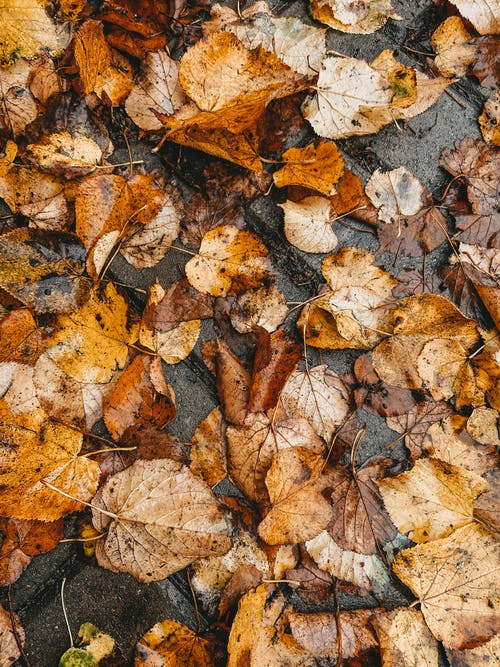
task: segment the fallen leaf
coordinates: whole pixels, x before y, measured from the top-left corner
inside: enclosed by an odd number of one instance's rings
[[[83,275],[85,252],[75,235],[24,228],[19,228],[0,236],[0,286],[23,303],[34,308],[38,312],[65,313],[76,309],[86,300],[89,288],[88,279]]]
[[[190,470],[201,478],[212,487],[227,476],[227,456],[226,425],[220,408],[216,406],[198,426],[195,431],[190,449]]]
[[[156,353],[168,364],[175,364],[180,362],[188,356],[197,342],[199,336],[201,325],[200,319],[181,320],[176,325],[165,331],[156,329],[154,313],[158,312],[164,300],[172,297],[172,289],[167,293],[157,281],[149,288],[147,305],[145,310],[146,318],[142,320],[139,335],[139,342],[146,348]]]
[[[38,143],[30,144],[26,147],[26,156],[28,161],[35,164],[39,169],[47,171],[57,176],[63,176],[67,178],[73,178],[91,173],[102,160],[102,151],[96,142],[83,134],[76,133],[72,135],[66,131],[45,135]]]
[[[239,333],[249,333],[259,327],[271,333],[277,329],[285,320],[289,312],[285,296],[273,282],[271,285],[248,290],[236,296],[231,306],[230,319],[233,326]]]
[[[157,623],[143,635],[137,644],[134,665],[135,667],[146,666],[175,664],[179,667],[193,667],[197,665],[209,667],[215,667],[216,663],[213,654],[213,649],[210,642],[184,625],[174,620],[168,619]]]
[[[74,48],[74,56],[80,72],[80,76],[85,94],[94,93],[102,100],[112,106],[122,105],[132,88],[131,73],[131,67],[128,61],[122,56],[110,49],[104,36],[102,23],[89,18],[79,29],[75,35]]]
[[[298,202],[288,200],[284,203],[278,205],[284,210],[284,230],[287,240],[301,251],[313,253],[323,253],[330,252],[337,246],[338,240],[332,228],[334,218],[331,201],[325,197],[309,196]]]
[[[1,667],[9,667],[14,664],[21,655],[16,634],[23,647],[25,642],[25,633],[23,628],[20,623],[18,616],[13,612],[15,631],[13,627],[11,614],[0,605],[0,645]]]
[[[22,58],[9,67],[0,66],[0,128],[4,129],[15,137],[24,131],[26,127],[38,117],[38,107],[29,89],[28,83],[30,74],[30,64]]]
[[[411,470],[395,477],[383,479],[377,482],[381,494],[386,508],[393,521],[401,533],[408,533],[412,541],[422,543],[446,537],[456,529],[473,522],[473,500],[486,488],[486,484],[482,478],[460,466],[453,465],[434,459],[419,459]]]
[[[379,642],[383,667],[413,667],[417,665],[424,665],[428,667],[438,667],[439,661],[438,643],[429,630],[420,611],[415,609],[397,608],[388,612],[376,611],[371,620]]]
[[[434,65],[442,76],[450,77],[466,75],[470,66],[476,61],[476,49],[473,43],[474,39],[472,35],[467,29],[461,18],[457,16],[451,16],[438,26],[431,37],[430,44],[436,55],[434,61]]]
[[[454,649],[446,649],[446,654],[450,663],[455,667],[484,667],[484,665],[494,665],[500,661],[500,638],[498,634],[489,641],[475,648],[462,650]]]
[[[31,64],[31,70],[29,80],[29,87],[32,94],[40,103],[46,105],[51,96],[65,91],[67,88],[67,81],[60,76],[57,66],[54,61],[46,55],[42,55],[35,59]]]
[[[64,526],[61,520],[51,523],[39,521],[25,521],[14,519],[0,520],[0,529],[2,536],[2,540],[0,548],[0,585],[5,586],[10,585],[18,579],[31,561],[34,556],[53,550],[64,536]]]
[[[244,423],[247,413],[251,376],[249,371],[223,341],[217,340],[215,346],[214,362],[218,393],[224,417],[229,423],[236,424]]]
[[[317,20],[328,25],[332,28],[346,33],[361,34],[367,34],[375,32],[384,26],[388,19],[397,20],[401,18],[393,9],[391,5],[391,0],[361,0],[361,2],[352,2],[352,0],[312,0],[312,16]]]
[[[358,407],[363,407],[368,411],[386,417],[405,414],[414,407],[416,403],[410,391],[389,385],[380,380],[373,367],[370,353],[366,353],[357,358],[354,364],[354,372],[359,385],[354,390],[354,398]]]
[[[124,368],[129,353],[128,345],[136,341],[136,326],[129,326],[128,317],[128,306],[126,300],[120,295],[110,281],[103,290],[95,289],[91,292],[87,302],[77,310],[68,315],[58,315],[57,326],[53,334],[47,338],[47,354],[63,372],[81,382],[93,383],[110,381],[114,370]]]
[[[14,63],[20,57],[29,59],[42,50],[48,51],[52,55],[59,55],[69,42],[69,33],[64,26],[56,26],[47,13],[44,3],[40,0],[2,0],[0,27],[2,38],[0,45],[0,62],[9,64]]]
[[[305,418],[319,435],[329,444],[336,429],[343,421],[349,412],[348,394],[347,389],[340,377],[325,365],[320,365],[305,371],[295,371],[288,380],[281,394],[279,406],[287,417],[298,417]]]
[[[398,229],[402,217],[414,215],[422,208],[423,202],[424,189],[416,177],[403,166],[388,172],[375,171],[366,185],[365,192],[372,202],[378,209],[379,220],[389,224],[398,224]]]
[[[326,50],[325,39],[326,30],[305,24],[297,18],[277,17],[272,14],[266,2],[257,2],[238,13],[233,10],[218,3],[212,6],[210,20],[206,21],[203,27],[205,35],[221,31],[228,31],[236,35],[247,49],[253,49],[259,46],[275,55],[297,73],[313,76],[317,73]]]
[[[6,313],[0,320],[0,362],[16,362],[25,364],[34,365],[44,350],[44,345],[42,339],[42,333],[29,309],[20,308]]]
[[[422,448],[424,439],[430,426],[449,416],[452,412],[451,406],[444,402],[436,402],[430,399],[419,403],[405,414],[393,416],[387,418],[387,424],[389,428],[401,434],[407,448],[408,448],[413,459],[421,458],[423,452]]]
[[[284,187],[290,185],[298,185],[312,189],[326,196],[335,195],[335,185],[344,173],[344,161],[336,145],[332,142],[321,141],[316,144],[311,144],[303,148],[291,148],[283,153],[281,160],[286,164],[273,174],[274,184],[278,187]]]
[[[80,508],[81,504],[46,487],[43,482],[48,482],[67,494],[82,501],[88,501],[96,491],[99,478],[99,465],[87,457],[78,456],[82,443],[82,435],[77,431],[49,419],[42,409],[13,416],[5,402],[0,399],[1,422],[0,426],[4,464],[0,477],[0,515],[21,519],[37,519],[43,521],[53,521]]]
[[[496,93],[486,101],[483,107],[483,110],[479,118],[479,124],[483,138],[487,143],[491,143],[495,146],[500,146],[500,94]]]
[[[164,127],[158,115],[171,115],[181,107],[187,100],[178,80],[178,63],[171,58],[165,51],[148,52],[143,64],[141,70],[125,102],[125,110],[130,117],[141,129],[146,131],[159,130]]]
[[[250,288],[260,286],[263,281],[269,278],[270,267],[267,258],[268,251],[257,236],[250,232],[240,231],[235,227],[228,225],[224,225],[207,232],[203,238],[198,254],[190,260],[185,267],[186,275],[191,285],[202,293],[207,293],[213,296],[225,296],[229,293],[236,293],[244,291]]]
[[[488,0],[472,0],[472,2],[463,0],[450,0],[456,6],[463,17],[472,23],[475,29],[481,34],[496,34],[500,33],[500,19],[494,8],[495,5],[491,6]]]
[[[488,88],[491,92],[495,92],[499,85],[500,79],[500,68],[496,56],[498,39],[493,36],[483,36],[485,37],[476,38],[475,42],[477,58],[474,64],[470,67],[469,74],[477,78],[483,87]]]
[[[237,195],[226,195],[219,192],[211,197],[206,197],[199,193],[195,193],[187,206],[182,224],[183,230],[180,237],[181,242],[186,246],[195,249],[199,248],[205,233],[217,227],[230,224],[242,230],[245,225],[244,213]]]
[[[1,151],[0,164],[0,177],[1,177],[8,173],[17,155],[18,151],[17,146],[15,142],[9,139],[5,143],[5,145]]]
[[[149,329],[153,329],[159,333],[165,333],[174,329],[182,322],[208,318],[213,316],[213,306],[211,297],[203,294],[191,287],[185,278],[172,283],[159,302],[152,300],[147,303],[142,315],[142,324]],[[162,292],[159,287],[158,293]]]
[[[169,459],[159,459],[151,461],[139,460],[125,470],[109,478],[93,499],[93,522],[96,529],[102,532],[107,529],[107,537],[96,549],[97,561],[105,566],[108,562],[116,570],[129,572],[143,582],[158,581],[185,567],[197,559],[212,554],[224,554],[230,547],[229,528],[226,517],[209,487],[182,465]]]
[[[322,468],[324,461],[322,457],[311,453],[309,449],[293,447],[280,450],[275,455],[266,476],[266,482],[272,507],[258,526],[259,536],[270,545],[285,544],[296,544],[314,538],[323,530],[332,518],[332,507],[321,493],[324,487],[324,481],[321,477]]]
[[[447,537],[400,552],[396,557],[393,567],[394,572],[417,596],[426,622],[434,636],[448,648],[472,648],[490,639],[499,630],[500,624],[494,591],[498,559],[498,545],[488,532],[476,524],[472,523],[456,530]]]
[[[61,657],[58,667],[78,667],[78,665],[99,665],[104,660],[112,655],[115,649],[115,640],[109,635],[102,632],[90,622],[85,622],[80,627],[78,631],[77,640],[78,647],[71,646]]]
[[[467,432],[472,438],[483,445],[496,446],[500,446],[500,442],[497,423],[499,418],[498,412],[490,408],[475,408],[467,420]]]

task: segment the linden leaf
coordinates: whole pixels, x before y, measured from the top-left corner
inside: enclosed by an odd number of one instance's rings
[[[289,185],[298,185],[312,189],[326,196],[333,195],[336,190],[335,185],[344,173],[344,161],[336,145],[332,142],[321,141],[316,144],[311,144],[303,148],[291,148],[284,152],[281,159],[286,164],[273,174],[273,179],[276,187],[283,187]]]
[[[77,431],[49,419],[42,409],[13,416],[4,400],[0,400],[0,426],[3,466],[0,472],[0,516],[9,516],[21,519],[36,519],[44,521],[52,521],[81,508],[80,503],[46,487],[43,482],[48,482],[70,496],[87,502],[96,491],[99,479],[99,465],[89,458],[78,456],[82,443],[82,435]]]
[[[466,28],[464,23],[460,17],[456,16],[451,16],[444,21],[434,32],[429,43],[436,54],[434,61],[434,65],[443,76],[451,77],[454,76],[464,76],[467,72],[469,68],[475,61],[477,56],[472,35]]]
[[[118,294],[114,286],[110,281],[103,290],[92,290],[88,302],[70,315],[58,315],[57,328],[47,340],[47,355],[58,365],[61,370],[80,382],[94,383],[99,382],[109,382],[114,370],[124,367],[128,357],[128,345],[136,340],[135,326],[130,328],[127,320],[128,306],[124,298]]]
[[[93,499],[93,521],[95,528],[101,532],[107,530],[107,538],[95,549],[98,562],[115,570],[128,572],[143,582],[158,581],[185,567],[198,558],[227,552],[231,545],[228,520],[208,486],[181,464],[169,459],[159,459],[151,461],[138,460],[132,466],[110,477]]]
[[[401,217],[414,215],[422,208],[424,189],[416,177],[404,167],[387,172],[375,171],[366,185],[365,192],[375,206],[379,209],[378,214],[379,219],[387,223],[400,223]]]
[[[178,621],[168,619],[157,623],[143,635],[137,644],[134,667],[151,667],[155,664],[162,665],[174,664],[178,667],[194,667],[198,665],[206,667],[216,667],[216,661],[211,643]]]
[[[433,459],[419,459],[411,470],[392,478],[388,478],[378,481],[378,486],[386,507],[394,523],[402,533],[409,533],[409,537],[415,542],[423,543],[445,537],[456,529],[473,521],[473,500],[488,487],[482,478],[464,468]]]
[[[293,245],[304,252],[317,253],[331,252],[339,243],[332,227],[333,218],[331,201],[323,197],[310,196],[303,199],[299,202],[287,201],[279,206],[284,210],[284,230],[287,240]]]
[[[270,286],[265,286],[246,291],[236,296],[231,308],[230,316],[233,327],[241,333],[249,333],[259,327],[263,328],[270,333],[276,330],[285,320],[289,312],[285,296],[273,282]]]
[[[498,597],[495,593],[498,567],[499,544],[486,530],[473,523],[457,529],[447,537],[400,552],[396,557],[393,566],[394,573],[417,595],[424,618],[433,635],[447,647],[453,649],[474,647],[490,639],[500,628],[500,621]]]
[[[250,232],[240,231],[234,226],[224,225],[207,232],[203,238],[198,254],[190,260],[185,267],[186,275],[192,286],[199,291],[214,296],[225,296],[229,293],[237,293],[260,285],[263,280],[269,277],[269,263],[267,259],[268,251],[257,236]]]
[[[0,93],[0,128],[15,136],[23,132],[28,125],[38,117],[38,108],[28,85],[31,72],[30,64],[22,58],[9,67],[3,67],[0,63],[0,76],[1,80]],[[0,13],[0,26],[3,18]],[[0,43],[0,53],[2,46]]]

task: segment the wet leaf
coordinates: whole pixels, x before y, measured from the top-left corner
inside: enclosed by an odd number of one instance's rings
[[[226,425],[220,408],[216,406],[198,426],[194,433],[190,450],[190,469],[194,474],[199,476],[212,487],[222,480],[227,475],[227,445],[225,433]]]
[[[21,625],[17,614],[13,614],[15,629],[15,634],[13,627],[10,613],[0,605],[0,651],[1,661],[0,663],[2,667],[9,667],[15,663],[20,656],[20,652],[16,638],[16,633],[19,638],[23,646],[25,639],[25,632]]]
[[[69,132],[65,131],[45,136],[36,144],[29,144],[26,149],[26,156],[29,162],[33,163],[41,169],[49,172],[57,176],[63,176],[67,178],[73,178],[91,173],[102,160],[102,152],[97,143],[85,135],[77,133],[72,136]]]
[[[273,179],[276,186],[281,187],[289,185],[298,185],[312,189],[326,196],[335,194],[335,185],[344,173],[344,161],[334,142],[321,141],[316,144],[311,144],[303,148],[291,148],[284,152],[281,159],[286,164],[273,174]]]
[[[337,237],[333,230],[332,225],[334,218],[331,201],[323,197],[311,196],[303,199],[299,202],[287,201],[279,206],[284,210],[284,230],[287,240],[301,251],[313,253],[323,253],[330,252],[336,247],[338,242]]]
[[[193,667],[198,666],[215,667],[216,663],[213,654],[213,649],[210,642],[177,621],[168,619],[156,624],[142,636],[136,647],[134,667],[160,665],[170,665],[174,663],[180,667]]]
[[[414,609],[398,608],[388,612],[377,611],[371,619],[379,642],[383,667],[412,667],[419,664],[426,665],[426,667],[438,667],[438,643],[429,630],[420,611]]]
[[[383,0],[379,1],[365,0],[358,2],[352,2],[348,0],[312,0],[312,12],[315,19],[328,25],[332,28],[346,33],[363,34],[373,33],[383,27],[389,18],[394,19],[400,19],[391,6],[391,0]]]

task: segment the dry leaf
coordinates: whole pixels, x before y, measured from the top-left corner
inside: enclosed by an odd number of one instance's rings
[[[151,461],[138,460],[130,467],[109,478],[93,499],[93,522],[96,529],[102,532],[107,529],[107,536],[104,542],[99,544],[96,551],[98,561],[105,566],[109,563],[115,570],[129,572],[143,582],[158,581],[185,567],[197,559],[209,555],[225,553],[230,547],[228,520],[208,486],[182,465],[169,459],[158,459]]]
[[[373,205],[377,207],[379,220],[388,223],[399,225],[402,217],[414,215],[422,208],[424,189],[416,177],[403,166],[388,172],[375,171],[366,185],[365,191]]]
[[[451,16],[446,19],[434,32],[429,43],[436,54],[434,61],[434,65],[442,76],[446,77],[463,76],[467,73],[469,68],[475,61],[477,56],[477,52],[473,42],[473,36],[466,28],[464,23],[460,17],[456,16]]]
[[[195,431],[190,449],[190,468],[192,472],[200,477],[212,487],[222,480],[227,475],[227,445],[225,433],[226,425],[220,408],[216,406],[198,426]]]
[[[35,120],[38,114],[38,107],[28,87],[28,83],[31,70],[29,63],[22,58],[9,67],[0,66],[0,128],[15,136],[23,132],[28,124]]]
[[[231,306],[230,316],[233,327],[240,333],[249,333],[259,327],[271,333],[277,329],[285,320],[289,312],[285,296],[273,282],[270,286],[257,287],[237,295]]]
[[[324,461],[322,457],[311,453],[309,449],[293,447],[276,452],[266,476],[266,482],[272,507],[258,527],[259,536],[270,545],[285,544],[296,544],[314,538],[326,527],[332,517],[332,507],[321,493],[324,487],[324,480],[321,476]]]
[[[42,0],[2,0],[0,8],[0,33],[2,37],[0,44],[0,62],[9,64],[15,62],[20,57],[29,59],[42,50],[47,51],[54,55],[59,55],[66,46],[69,40],[69,31],[62,26],[56,26],[49,17],[46,11],[45,4]]]
[[[438,643],[429,630],[420,611],[406,608],[398,608],[388,612],[376,611],[371,619],[379,642],[383,667],[415,667],[420,664],[429,667],[439,667]]]
[[[260,1],[237,13],[232,9],[216,4],[211,7],[211,19],[203,24],[204,35],[215,32],[228,31],[236,35],[247,49],[253,49],[260,46],[264,49],[273,53],[293,70],[298,73],[311,76],[315,76],[319,70],[326,50],[325,39],[325,30],[305,24],[297,18],[276,17],[271,12],[266,2]]]
[[[63,92],[67,89],[67,81],[60,76],[56,63],[46,55],[42,55],[35,59],[31,64],[32,65],[29,80],[29,87],[32,94],[40,103],[46,105],[52,95]]]
[[[77,310],[69,315],[59,315],[57,319],[57,328],[47,340],[47,354],[61,370],[80,382],[94,383],[99,382],[109,382],[115,370],[124,367],[129,354],[128,345],[136,341],[136,327],[130,327],[128,321],[128,306],[124,298],[118,294],[112,282],[108,282],[104,289],[92,291],[87,302]]]
[[[0,474],[0,515],[23,519],[36,519],[44,521],[52,521],[81,508],[80,503],[55,492],[44,485],[45,480],[62,491],[82,501],[88,501],[96,491],[99,478],[99,466],[95,461],[78,455],[82,442],[82,435],[73,429],[53,421],[41,410],[26,412],[14,417],[5,402],[1,399],[0,406],[1,417],[0,424],[2,447],[3,468]]]
[[[498,428],[498,422],[499,416],[498,411],[488,408],[475,408],[467,421],[467,432],[472,438],[483,445],[496,446],[500,446],[500,442]]]
[[[450,0],[456,6],[463,17],[472,23],[475,29],[481,34],[496,34],[500,33],[500,17],[498,13],[498,6],[495,0],[491,3],[487,0]]]
[[[13,616],[15,627],[15,634],[12,623],[11,614],[0,605],[0,667],[9,667],[15,663],[21,655],[17,641],[16,634],[23,646],[25,641],[25,633],[20,623],[17,615],[13,611]]]
[[[500,663],[500,635],[497,634],[489,641],[475,648],[471,649],[457,650],[447,649],[446,654],[450,663],[454,667],[485,667],[485,665],[494,665]]]
[[[356,2],[349,0],[311,0],[313,18],[328,25],[332,28],[346,33],[361,34],[373,33],[383,27],[389,18],[396,20],[400,19],[391,6],[391,0],[363,0]]]
[[[392,478],[387,478],[377,482],[386,508],[401,533],[408,533],[412,541],[422,543],[445,537],[456,529],[473,521],[473,505],[475,498],[488,487],[482,478],[464,468],[433,459],[419,459],[411,470]]]
[[[485,530],[474,523],[456,530],[448,537],[402,551],[396,557],[393,567],[395,573],[417,596],[426,622],[434,636],[448,648],[472,648],[490,639],[500,628],[497,597],[494,593],[498,566],[498,542]]]
[[[146,423],[152,423],[161,429],[174,419],[176,414],[175,395],[171,385],[167,385],[164,377],[160,358],[143,355],[137,355],[117,381],[111,393],[107,396],[103,410],[104,422],[113,439],[119,440],[128,428],[139,426]]]
[[[478,119],[482,135],[485,141],[494,145],[495,146],[500,146],[500,93],[497,92],[485,102],[482,113]]]
[[[174,329],[182,322],[208,318],[213,316],[213,301],[210,296],[202,294],[190,286],[185,278],[172,283],[160,301],[156,302],[152,299],[147,303],[142,315],[142,322],[143,326],[161,333],[165,333]],[[161,290],[157,287],[159,297]]]
[[[291,148],[284,152],[281,159],[286,164],[273,174],[274,184],[278,187],[283,187],[289,185],[298,185],[312,189],[326,196],[335,195],[335,185],[344,173],[344,161],[336,145],[332,142],[321,141],[316,144],[311,144],[303,148]]]
[[[185,269],[187,278],[193,287],[202,293],[206,293],[216,296],[225,296],[229,293],[237,293],[260,285],[264,280],[269,278],[269,263],[267,259],[267,250],[258,237],[251,232],[240,231],[235,227],[228,225],[224,225],[207,232],[203,238],[198,254],[187,263]]]
[[[33,316],[29,310],[22,308],[6,313],[0,320],[0,362],[16,362],[25,364],[34,365],[44,349],[42,338],[42,332],[39,328]]]
[[[217,667],[211,644],[208,640],[203,638],[184,625],[174,620],[168,619],[157,623],[143,635],[137,644],[134,667],[146,667],[174,665],[178,667],[194,667],[198,665],[205,667]]]
[[[160,130],[163,125],[158,115],[171,115],[185,103],[186,97],[178,81],[178,63],[171,58],[165,51],[148,52],[142,65],[142,69],[135,82],[130,93],[125,102],[125,110],[132,120],[143,130]]]
[[[95,169],[96,165],[101,163],[103,155],[100,147],[94,140],[82,134],[76,133],[72,135],[66,131],[45,135],[38,143],[30,144],[26,147],[26,156],[29,162],[33,163],[41,169],[49,172],[57,176],[63,176],[67,178],[73,178],[91,173]]]
[[[416,459],[422,456],[423,441],[430,426],[435,423],[449,416],[452,412],[451,406],[444,402],[436,402],[429,399],[419,403],[405,414],[393,416],[387,418],[387,424],[389,428],[401,434],[404,438],[405,445],[409,450],[412,458]]]
[[[364,407],[367,411],[387,417],[406,414],[415,406],[416,402],[410,391],[388,385],[380,380],[373,367],[370,353],[366,353],[357,358],[354,364],[354,373],[359,384],[354,390],[354,399],[358,407]]]
[[[278,204],[284,210],[284,230],[287,240],[301,251],[313,253],[323,253],[330,252],[338,245],[337,237],[333,231],[332,226],[334,218],[331,201],[323,197],[311,196],[303,199],[299,202],[288,200],[283,204]]]
[[[334,432],[347,416],[349,408],[347,389],[339,376],[325,365],[320,365],[305,371],[295,371],[290,377],[281,394],[279,406],[288,417],[298,417],[305,418],[319,435],[328,443],[330,443]]]

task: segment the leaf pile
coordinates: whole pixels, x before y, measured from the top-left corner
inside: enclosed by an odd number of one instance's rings
[[[34,556],[55,548],[79,511],[87,523],[80,538],[94,541],[97,564],[114,572],[128,572],[142,582],[156,582],[188,567],[188,583],[208,622],[195,632],[173,619],[161,619],[137,643],[134,665],[315,665],[330,664],[437,665],[440,641],[453,664],[494,664],[500,616],[495,588],[498,566],[497,448],[500,405],[500,251],[497,69],[492,56],[500,19],[486,2],[453,2],[430,40],[436,57],[426,71],[408,65],[386,49],[369,62],[327,50],[327,29],[369,35],[397,16],[389,1],[311,0],[312,23],[276,16],[263,0],[235,12],[224,3],[157,2],[59,3],[50,10],[39,0],[3,1],[0,22],[0,196],[5,206],[0,236],[0,577],[3,586],[17,581]],[[440,166],[450,177],[440,199],[405,167],[372,169],[365,183],[346,167],[345,138],[371,134],[426,112],[456,77],[474,76],[493,92],[479,120],[484,141],[466,136],[441,152]],[[179,441],[166,427],[187,409],[174,395],[175,366],[189,359],[218,397],[218,406],[208,406],[189,443]],[[291,306],[275,266],[284,259],[307,265],[309,252],[322,271],[304,302]],[[245,210],[264,195],[284,220],[274,247],[249,224]],[[25,636],[14,615],[1,609],[0,650],[2,665],[14,664]],[[96,664],[114,652],[114,641],[90,625],[76,656]],[[378,252],[339,242],[344,217],[355,221],[378,238]],[[366,456],[366,410],[395,434],[382,452]],[[391,259],[401,255],[424,264],[393,276]],[[351,372],[335,372],[338,350],[350,350]],[[396,582],[406,587],[396,608],[385,607]],[[442,264],[439,275],[429,275],[425,258],[433,252]],[[358,596],[357,609],[339,607],[339,592]],[[127,264],[140,285],[123,284],[119,267]],[[138,146],[161,157],[156,161],[132,159]],[[332,610],[304,614],[299,602]]]

